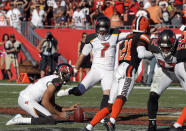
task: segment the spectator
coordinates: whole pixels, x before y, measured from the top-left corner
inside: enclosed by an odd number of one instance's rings
[[[83,71],[84,69],[86,74],[89,72],[91,65],[91,55],[89,54],[90,55],[86,56],[84,60],[79,69],[79,81],[83,80],[82,79]],[[80,42],[78,44],[78,55],[79,57],[85,44],[86,36],[87,38],[87,33],[83,32],[82,34],[82,38]]]
[[[183,14],[183,25],[186,25],[186,3],[184,4],[183,5],[183,12],[182,10]]]
[[[98,11],[100,10],[96,9],[91,15],[92,26],[93,25],[94,26],[96,21],[98,17],[104,16],[104,14]]]
[[[123,12],[122,17],[124,24],[124,26],[131,26],[132,24],[133,19],[134,21],[135,16],[134,12],[133,12],[129,9],[129,5],[127,4],[125,4],[124,9],[124,14]]]
[[[72,19],[72,23],[74,27],[75,25],[75,28],[80,29],[84,29],[85,27],[86,16],[85,15],[83,12],[81,12],[80,6],[77,6],[75,12],[73,14]]]
[[[0,4],[0,26],[7,26],[8,25],[7,23],[6,16],[6,12],[2,9],[4,8],[4,4]]]
[[[117,13],[116,9],[114,9],[114,13],[111,17],[110,19],[111,23],[111,28],[113,28],[122,27],[123,25],[123,21],[122,21],[120,16],[118,12]]]
[[[25,13],[24,15],[24,10],[28,3],[27,0],[20,1],[16,0],[15,3],[17,8],[20,12],[22,15],[20,18],[22,20],[23,20],[25,16],[24,17]]]
[[[180,6],[176,6],[175,3],[170,4],[172,5],[172,9],[170,13],[171,19],[171,24],[175,27],[180,27],[182,24],[182,10],[178,8]]]
[[[6,16],[8,20],[8,24],[9,26],[13,26],[18,32],[21,32],[21,23],[20,18],[22,17],[21,12],[17,9],[15,4],[13,3],[15,2],[11,2],[10,5],[10,9],[7,13]]]
[[[37,5],[36,3],[35,8],[32,12],[32,14],[31,23],[36,27],[43,27],[43,20],[44,22],[46,18],[45,11],[41,9],[40,10],[40,6],[38,3]]]
[[[31,20],[30,16],[31,18],[31,9],[32,1],[31,0],[27,0],[27,4],[25,5],[24,12],[24,16],[23,21],[30,21]]]
[[[81,4],[80,2],[81,8],[81,12],[83,12],[84,13],[86,17],[86,21],[85,22],[86,28],[89,28],[87,27],[91,25],[90,14],[90,10],[91,6],[89,2],[84,0],[82,0]]]
[[[1,43],[0,41],[0,51],[1,65],[1,71],[3,75],[3,79],[5,79],[6,78],[5,73],[4,67],[5,65],[5,56],[6,52],[4,47],[6,42],[9,40],[9,35],[7,34],[3,34],[2,41]]]
[[[151,24],[155,25],[153,24],[160,24],[164,21],[161,20],[162,16],[162,12],[161,8],[157,5],[156,4],[156,0],[151,0],[151,5],[148,9],[147,7],[147,11],[148,11],[150,15],[150,16],[151,21],[152,19]]]
[[[171,20],[170,14],[168,10],[168,6],[165,5],[167,4],[163,4],[162,6],[161,4],[162,12],[162,17],[163,23],[162,24],[166,25],[170,25],[171,24],[170,20]]]
[[[114,0],[114,7],[119,14],[121,15],[123,13],[124,9],[124,1],[122,0]]]
[[[140,2],[139,5],[140,6],[139,9],[136,14],[136,17],[141,16],[143,16],[149,19],[150,17],[150,16],[149,12],[145,10],[142,2]]]
[[[10,83],[13,80],[11,74],[10,69],[12,63],[16,69],[16,74],[18,79],[19,73],[19,67],[18,58],[18,54],[20,50],[21,46],[20,42],[15,39],[15,35],[14,34],[10,34],[10,40],[8,40],[5,44],[5,49],[6,53],[5,54],[5,58],[6,70],[8,75],[9,81]]]
[[[151,4],[150,0],[143,0],[144,9],[146,9],[150,7],[151,5]]]
[[[94,0],[93,8],[94,12],[98,7],[99,6],[101,6],[104,10],[105,6],[105,0]]]
[[[67,6],[67,12],[66,10],[67,14],[67,22],[69,26],[72,25],[72,18],[74,11],[72,3],[69,3]]]
[[[107,2],[106,3],[106,7],[104,11],[104,15],[109,18],[111,18],[111,17],[114,13],[114,7],[110,1],[109,1]]]
[[[48,71],[50,75],[53,74],[54,71],[56,67],[57,57],[57,41],[53,36],[51,33],[52,32],[47,32],[47,33],[44,39],[41,40],[37,48],[40,52],[41,56],[40,67],[41,73],[40,71],[41,75],[41,78],[45,76],[46,75],[45,71],[46,73],[46,68],[48,65]]]
[[[49,4],[46,5],[45,10],[46,14],[46,18],[44,22],[45,27],[46,26],[49,26],[54,25],[53,13],[53,9],[57,6],[56,3],[53,3],[52,2],[55,2],[53,1],[50,1],[51,3]],[[48,0],[47,2],[49,2]]]

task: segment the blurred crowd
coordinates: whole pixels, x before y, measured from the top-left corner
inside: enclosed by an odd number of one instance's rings
[[[132,22],[136,15],[142,15],[148,17],[150,17],[152,25],[156,24],[171,25],[178,26],[178,27],[182,24],[186,24],[186,0],[2,0],[0,4],[0,26],[14,26],[19,32],[21,27],[20,22],[25,21],[31,21],[32,25],[38,28],[50,27],[51,28],[55,27],[56,28],[66,28],[73,27],[81,29],[85,29],[93,27],[95,23],[95,21],[99,16],[104,15],[111,19],[111,27],[117,27],[130,26]]]

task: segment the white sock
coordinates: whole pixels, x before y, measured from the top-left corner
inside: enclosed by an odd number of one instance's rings
[[[24,124],[31,124],[31,118],[22,118],[18,120],[20,122]]]
[[[181,127],[183,126],[177,123],[176,123],[173,125],[175,128]]]
[[[115,124],[116,120],[115,119],[111,117],[110,119],[111,123]]]
[[[85,127],[89,130],[92,130],[93,126],[90,124],[89,124]]]

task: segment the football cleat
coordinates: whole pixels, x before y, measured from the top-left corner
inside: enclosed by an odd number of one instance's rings
[[[81,130],[84,131],[91,131],[89,130],[85,127]]]
[[[22,119],[23,118],[21,114],[17,114],[17,115],[6,123],[6,125],[13,125],[20,124],[20,119]]]
[[[105,121],[104,125],[107,129],[107,131],[115,131],[115,124],[111,123],[109,119],[105,119]]]
[[[73,89],[71,88],[67,88],[69,89],[64,89],[66,90],[61,89],[61,90],[57,92],[57,96],[60,96],[58,97],[63,96],[68,96],[69,94],[69,90]]]
[[[176,128],[173,126],[171,127],[170,127],[168,131],[183,131],[181,127]]]
[[[149,120],[148,131],[156,131],[157,130],[156,121],[157,120]]]

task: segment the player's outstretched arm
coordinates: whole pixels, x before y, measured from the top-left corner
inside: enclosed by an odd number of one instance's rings
[[[131,34],[129,33],[131,32],[121,32],[118,37],[118,42],[123,40],[126,39],[127,35]]]

